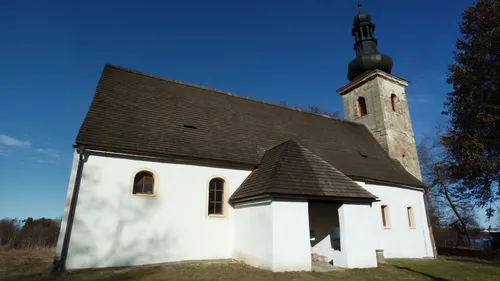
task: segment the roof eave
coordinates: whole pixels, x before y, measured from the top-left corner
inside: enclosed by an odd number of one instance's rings
[[[425,184],[421,183],[421,185],[415,185],[405,184],[383,180],[374,179],[361,176],[348,176],[355,181],[362,181],[366,183],[371,183],[381,185],[387,185],[395,187],[418,190],[420,191],[426,188]]]
[[[226,167],[238,169],[253,170],[257,168],[257,164],[248,163],[218,159],[194,157],[164,153],[148,153],[143,151],[124,149],[106,146],[101,146],[82,143],[75,143],[72,148],[76,148],[83,145],[87,151],[103,155],[112,155],[118,157],[142,159],[153,161],[161,161],[174,162],[188,164],[200,164],[210,166]]]
[[[268,192],[256,195],[244,196],[238,198],[229,198],[229,204],[234,205],[240,203],[244,203],[253,202],[265,199],[280,200],[295,200],[306,201],[310,200],[331,201],[355,203],[370,203],[374,202],[379,201],[376,197],[366,196],[368,197],[349,197],[335,196],[317,195],[295,194],[269,193]]]
[[[371,71],[367,72],[341,88],[337,90],[337,94],[343,95],[360,86],[364,84],[364,83],[377,77],[380,77],[393,82],[404,87],[406,87],[411,83],[406,80],[389,73],[376,69]]]

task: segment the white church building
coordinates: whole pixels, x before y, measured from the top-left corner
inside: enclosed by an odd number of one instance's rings
[[[255,267],[275,271],[310,271],[313,253],[337,267],[358,268],[377,267],[377,252],[383,252],[384,258],[433,258],[434,253],[418,159],[405,91],[408,82],[391,74],[392,59],[379,53],[370,16],[362,11],[354,18],[353,32],[356,57],[349,65],[348,84],[337,91],[343,99],[344,120],[308,112],[160,77],[112,65],[105,65],[90,107],[76,138],[74,157],[55,261],[56,268],[71,269],[125,266],[178,261],[233,259]]]

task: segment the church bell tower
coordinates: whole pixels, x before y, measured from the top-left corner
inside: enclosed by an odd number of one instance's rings
[[[409,85],[409,82],[391,74],[393,60],[388,56],[381,54],[377,49],[378,40],[374,37],[375,26],[371,21],[371,16],[362,11],[361,4],[358,5],[359,12],[354,18],[352,34],[355,39],[354,48],[357,56],[349,63],[347,79],[351,82],[337,91],[342,97],[344,110],[344,119],[364,124],[393,159],[399,161],[407,171],[418,179],[422,179],[411,120],[405,92],[405,88]]]

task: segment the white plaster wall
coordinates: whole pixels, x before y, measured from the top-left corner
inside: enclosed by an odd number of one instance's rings
[[[282,271],[311,271],[311,253],[309,239],[308,201],[297,202],[279,201],[273,201],[272,205],[273,213],[273,271],[277,272]]]
[[[79,159],[79,155],[75,150],[72,164],[70,176],[67,193],[63,215],[63,219],[61,222],[60,230],[57,243],[56,250],[56,256],[61,257],[64,238],[66,231],[67,224],[67,220],[71,203],[71,200],[73,192],[76,176],[78,165]]]
[[[252,266],[269,270],[273,270],[273,217],[271,201],[267,201],[246,204],[239,204],[235,206],[234,239],[234,246],[233,259],[242,261]]]
[[[170,261],[231,258],[233,247],[233,232],[234,210],[226,203],[225,218],[208,218],[207,213],[207,202],[208,182],[214,177],[222,177],[225,181],[225,201],[249,174],[248,171],[145,161],[90,155],[84,167],[66,266],[67,269],[135,265]],[[155,198],[149,198],[131,195],[134,174],[142,169],[152,171],[155,175]],[[71,193],[69,189],[67,203],[70,199]],[[66,214],[63,220],[63,227],[67,219]]]
[[[376,224],[373,230],[373,234],[376,238],[376,249],[384,249],[384,256],[387,258],[416,258],[433,257],[432,246],[428,227],[423,195],[423,191],[407,189],[396,187],[368,184],[361,182],[357,183],[379,198],[380,202],[373,203],[374,217]],[[390,228],[384,228],[382,224],[382,218],[381,205],[388,205]],[[415,228],[410,228],[408,221],[407,210],[408,205],[413,208],[415,224]]]
[[[235,238],[233,258],[244,262],[253,266],[278,272],[281,271],[292,271],[311,270],[311,257],[309,237],[308,205],[307,201],[299,202],[277,201],[268,201],[249,204],[238,204],[235,208]]]
[[[365,268],[376,267],[377,263],[375,250],[376,240],[375,230],[376,228],[374,207],[369,204],[356,204],[344,203],[338,210],[339,216],[341,244],[341,252],[334,251],[334,266],[353,268]]]

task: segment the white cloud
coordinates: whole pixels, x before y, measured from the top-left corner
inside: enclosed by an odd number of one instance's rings
[[[7,146],[26,147],[31,147],[31,143],[28,141],[23,141],[6,135],[0,134],[0,144]]]
[[[44,159],[35,158],[36,162],[41,163],[54,163],[60,160],[60,156],[59,151],[52,149],[50,149],[36,148],[35,151],[41,154],[45,154],[46,155]]]
[[[51,153],[55,151],[51,149],[48,149],[36,148],[35,151],[41,153]]]
[[[55,157],[55,156],[59,157],[59,152],[56,150],[52,149],[48,149],[36,148],[35,151],[39,153],[45,154],[49,154]]]
[[[46,148],[34,147],[30,141],[24,140],[20,140],[4,134],[0,134],[0,156],[6,156],[8,151],[7,151],[9,147],[27,148],[30,155],[36,154],[41,157],[31,157],[30,160],[40,163],[57,163],[61,159],[59,151],[54,149]]]

